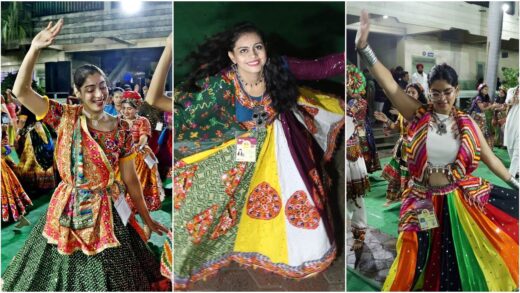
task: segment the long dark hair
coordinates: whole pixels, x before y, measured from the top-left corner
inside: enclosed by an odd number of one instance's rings
[[[478,91],[478,96],[480,96],[481,97],[483,102],[491,102],[491,99],[489,95],[489,88],[487,85],[488,84],[484,84]],[[488,88],[488,93],[488,94],[484,95],[482,92],[482,91],[484,88]]]
[[[424,90],[422,86],[418,83],[411,83],[406,86],[405,91],[409,88],[412,87],[418,92],[419,98],[418,96],[418,101],[425,105],[427,104],[427,100],[424,94]]]
[[[228,56],[228,52],[233,50],[235,43],[243,34],[250,33],[254,33],[258,35],[267,47],[264,34],[255,26],[251,23],[247,22],[243,22],[235,25],[230,29],[216,34],[209,38],[187,57],[187,62],[192,64],[191,73],[186,81],[181,87],[182,90],[189,91],[199,91],[202,89],[197,85],[197,81],[208,76],[214,75],[230,67],[232,63]],[[264,78],[266,82],[266,93],[270,95],[273,107],[279,114],[293,107],[296,103],[299,93],[296,82],[296,80],[287,67],[282,57],[275,55],[268,50],[270,56],[264,67]]]

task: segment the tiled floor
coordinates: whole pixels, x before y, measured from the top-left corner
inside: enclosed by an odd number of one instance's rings
[[[377,230],[371,229],[369,228],[365,237],[365,243],[362,249],[356,252],[349,250],[353,242],[352,234],[348,232],[347,239],[347,265],[359,271],[363,275],[381,284],[383,283],[394,260],[396,255],[396,238],[382,233]]]

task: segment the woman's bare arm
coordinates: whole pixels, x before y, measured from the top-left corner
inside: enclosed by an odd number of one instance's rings
[[[32,73],[34,70],[35,64],[42,49],[51,45],[61,30],[64,21],[61,18],[54,26],[50,21],[46,28],[36,35],[32,41],[30,49],[24,58],[18,73],[13,87],[12,92],[22,104],[38,117],[45,114],[48,106],[46,101],[38,93],[32,89]]]
[[[393,78],[389,70],[378,60],[373,66],[368,66],[369,70],[378,83],[383,89],[395,108],[408,120],[412,120],[417,110],[421,105],[421,103],[405,93]],[[356,36],[356,46],[357,50],[365,48],[368,44],[367,42],[369,31],[369,19],[367,10],[362,10],[360,18],[360,27]]]
[[[161,56],[155,71],[152,78],[149,89],[145,98],[146,102],[162,111],[172,112],[172,99],[164,95],[164,91],[167,77],[172,61],[172,35],[171,33],[167,39],[165,48]]]

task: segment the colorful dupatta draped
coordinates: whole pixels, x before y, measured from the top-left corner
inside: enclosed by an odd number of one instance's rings
[[[130,148],[131,142],[131,137],[127,131],[119,131],[118,145],[114,145],[113,141],[105,140],[105,150],[100,145],[92,136],[87,126],[86,117],[82,114],[82,107],[74,105],[62,105],[49,99],[49,109],[43,121],[57,129],[58,136],[55,153],[57,160],[57,165],[62,181],[55,190],[48,208],[47,219],[43,232],[49,243],[56,244],[58,251],[62,254],[71,254],[78,250],[89,256],[100,252],[107,248],[119,246],[119,242],[116,238],[113,230],[112,199],[116,200],[124,191],[124,185],[116,180],[115,175],[117,168],[119,157],[133,158]],[[106,151],[115,153],[111,153],[109,159]]]

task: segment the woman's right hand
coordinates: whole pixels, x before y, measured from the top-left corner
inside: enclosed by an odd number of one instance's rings
[[[47,47],[51,45],[61,30],[61,29],[63,25],[63,19],[60,19],[54,26],[52,22],[52,21],[48,23],[47,27],[37,34],[32,41],[31,46],[33,48],[37,50],[40,50]]]
[[[377,111],[375,111],[374,114],[375,119],[384,123],[388,122],[389,119],[387,117],[384,113]]]
[[[369,21],[369,17],[368,12],[364,9],[362,9],[360,17],[360,25],[358,30],[356,36],[355,40],[356,48],[361,49],[365,48],[367,45],[370,24]]]

